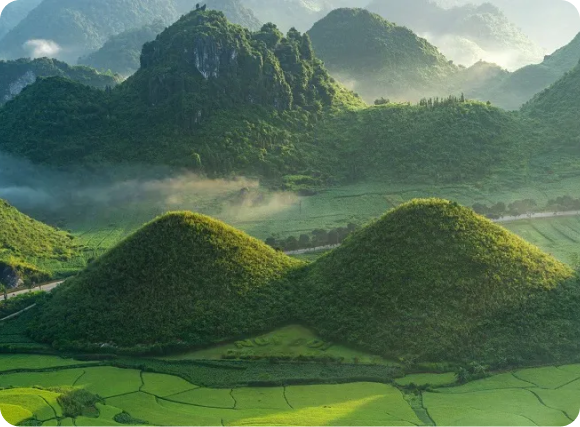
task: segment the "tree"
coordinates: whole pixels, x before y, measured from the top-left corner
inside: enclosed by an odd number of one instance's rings
[[[299,244],[300,248],[306,248],[310,246],[310,238],[308,235],[304,234],[301,234],[299,238]]]
[[[274,248],[277,246],[277,242],[275,238],[274,237],[270,237],[265,240],[265,242],[266,244]]]
[[[1,283],[0,284],[0,293],[3,293],[4,300],[6,301],[7,299],[7,286],[5,284]]]

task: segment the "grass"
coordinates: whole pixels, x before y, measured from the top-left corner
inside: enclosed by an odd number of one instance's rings
[[[431,416],[441,425],[453,426],[458,425],[485,425],[489,426],[498,425],[528,425],[532,424],[547,426],[562,426],[570,424],[571,420],[564,415],[561,411],[547,407],[539,403],[537,398],[530,390],[520,389],[506,389],[502,390],[489,390],[466,393],[424,393],[423,398],[424,404]]]
[[[4,374],[0,375],[0,388],[7,388],[11,387],[22,388],[27,388],[37,386],[41,386],[46,388],[50,387],[73,386],[73,385],[85,371],[82,369],[64,369],[48,372],[25,372],[9,374]]]
[[[33,417],[33,413],[27,409],[26,409],[21,406],[4,403],[0,402],[0,412],[5,421],[12,425],[17,425],[21,422],[25,420]]]
[[[302,357],[324,359],[330,358],[348,363],[396,365],[398,364],[379,357],[338,344],[323,340],[309,329],[299,325],[290,325],[275,330],[266,334],[231,343],[182,354],[161,357],[165,360],[227,359],[285,358],[294,359]]]
[[[52,419],[62,414],[60,407],[57,402],[58,394],[50,391],[28,388],[16,388],[0,390],[0,403],[7,404],[21,407],[31,412],[37,419],[42,421]]]
[[[193,389],[199,387],[179,377],[175,376],[145,372],[142,375],[143,385],[141,388],[142,391],[162,397],[179,394]]]
[[[79,378],[75,385],[85,389],[94,394],[104,398],[111,396],[140,391],[139,390],[142,384],[139,371],[112,367],[94,367],[85,369],[85,374]]]

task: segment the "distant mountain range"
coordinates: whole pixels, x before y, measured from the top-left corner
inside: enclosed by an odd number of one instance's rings
[[[136,29],[132,29],[110,37],[100,49],[86,56],[79,59],[78,63],[93,67],[99,70],[109,70],[126,77],[132,74],[139,68],[141,51],[144,44],[155,39],[166,27],[163,21],[157,20],[153,23]],[[255,16],[252,11],[244,7],[239,0],[211,0],[206,3],[206,8],[222,11],[230,22],[241,25],[254,31],[259,30],[262,24]],[[190,13],[191,0],[180,4],[181,10],[185,13]]]
[[[15,0],[5,6],[0,16],[0,39],[26,17],[30,11],[34,9],[43,0]]]
[[[0,105],[4,104],[18,95],[24,88],[33,83],[39,78],[56,76],[63,77],[91,86],[102,89],[109,87],[113,87],[120,82],[120,77],[108,74],[101,74],[90,68],[78,66],[74,67],[58,60],[46,58],[34,59],[36,60],[25,59],[21,59],[13,61],[0,61]]]
[[[445,95],[451,93],[448,87],[450,78],[458,73],[459,69],[449,61],[435,47],[406,28],[397,26],[364,9],[352,9],[342,8],[333,11],[316,23],[308,33],[317,56],[321,58],[332,75],[358,93],[370,103],[381,97],[395,101],[418,100],[424,96]]]
[[[168,25],[176,19],[177,13],[171,0],[44,0],[0,40],[0,58],[15,59],[22,57],[53,57],[73,63],[81,56],[100,48],[110,36],[151,23],[158,18]]]
[[[469,66],[481,60],[496,63],[507,69],[514,70],[526,65],[541,61],[545,52],[532,41],[496,7],[488,3],[479,6],[467,5],[445,9],[428,0],[374,0],[369,4],[368,9],[399,25],[407,26],[419,35],[425,37],[450,59],[461,65]]]

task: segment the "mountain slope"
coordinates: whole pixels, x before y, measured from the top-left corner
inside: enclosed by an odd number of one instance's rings
[[[570,169],[576,169],[574,162],[580,152],[578,144],[580,140],[580,106],[577,101],[580,94],[580,62],[575,68],[547,89],[537,95],[522,107],[522,112],[537,120],[543,129],[544,150],[563,161]]]
[[[496,63],[507,69],[513,70],[529,64],[541,61],[544,51],[531,41],[519,28],[509,21],[498,8],[488,3],[477,6],[468,5],[444,9],[429,0],[374,0],[368,7],[368,9],[399,25],[405,25],[418,34],[424,36],[447,57],[462,65],[469,66],[480,60]]]
[[[552,54],[545,57],[543,63],[529,65],[517,70],[501,79],[490,79],[477,90],[466,92],[471,96],[480,99],[489,100],[496,105],[513,110],[517,109],[536,94],[542,91],[554,83],[575,67],[580,59],[580,33],[572,41]]]
[[[120,81],[119,77],[106,74],[100,74],[93,69],[85,67],[72,67],[65,63],[52,59],[42,58],[33,60],[25,59],[21,59],[13,61],[0,61],[0,105],[1,105],[17,96],[25,87],[35,82],[37,78],[57,76],[74,80],[80,83],[102,89],[109,87],[113,87]]]
[[[256,16],[253,10],[245,7],[242,0],[209,0],[203,4],[209,9],[223,12],[227,19],[231,22],[242,26],[252,31],[256,31],[260,29],[262,25],[261,21]]]
[[[396,26],[377,15],[362,9],[345,9],[336,9],[316,23],[308,33],[311,39],[316,55],[321,58],[331,73],[339,79],[350,83],[353,89],[370,103],[380,96],[395,100],[418,100],[424,96],[446,94],[445,81],[458,71],[436,48],[406,28]]]
[[[145,43],[154,40],[157,35],[164,30],[165,26],[162,21],[157,20],[153,23],[139,28],[125,31],[109,38],[101,48],[78,60],[78,64],[89,66],[99,70],[110,70],[123,76],[128,76],[134,73],[140,67],[140,57],[142,48]]]
[[[37,221],[23,214],[0,198],[0,282],[11,287],[16,286],[20,280],[46,280],[49,275],[28,262],[34,260],[66,259],[74,253],[74,246],[72,238],[69,234],[55,229]]]
[[[172,22],[177,15],[171,0],[45,0],[34,9],[15,27],[0,40],[0,57],[11,59],[23,57],[32,57],[51,56],[74,64],[78,57],[101,47],[109,37],[129,29],[139,27],[152,22],[156,19],[161,19],[166,23]]]
[[[310,265],[302,287],[306,295],[305,318],[323,337],[343,341],[384,356],[412,361],[475,361],[483,363],[514,363],[555,360],[561,357],[570,357],[578,351],[579,321],[572,308],[580,302],[580,287],[563,284],[574,275],[569,268],[521,239],[470,210],[451,202],[431,199],[412,201],[397,208],[350,238],[339,248]]]
[[[0,16],[0,39],[9,31],[13,28],[28,15],[28,13],[36,7],[42,0],[16,0],[6,5]]]
[[[179,212],[165,215],[148,224],[93,263],[89,268],[57,289],[51,299],[43,308],[37,324],[33,329],[34,336],[42,341],[53,342],[60,348],[89,348],[93,344],[107,343],[121,347],[134,347],[142,344],[142,350],[172,346],[200,346],[268,329],[284,322],[288,314],[284,307],[287,297],[282,276],[301,263],[216,220],[198,214]]]

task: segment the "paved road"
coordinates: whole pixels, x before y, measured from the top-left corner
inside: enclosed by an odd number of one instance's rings
[[[32,291],[36,291],[40,290],[48,292],[55,288],[62,283],[64,282],[62,281],[56,281],[58,282],[53,282],[42,285],[42,288],[40,289],[37,287],[32,290]],[[30,292],[27,288],[26,290],[16,291],[17,292],[8,293],[8,299],[20,295]]]

